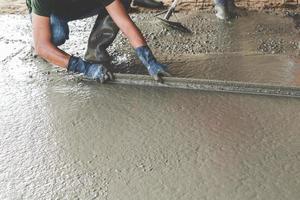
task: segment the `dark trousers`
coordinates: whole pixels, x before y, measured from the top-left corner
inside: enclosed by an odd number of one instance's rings
[[[79,17],[74,19],[75,18],[69,18],[52,14],[50,17],[51,31],[52,39],[51,37],[52,42],[55,46],[59,46],[65,43],[69,38],[69,29],[68,22],[75,20],[87,18],[93,16],[98,15],[98,18],[103,18],[108,15],[107,10],[103,7],[101,7],[90,11],[82,16]],[[128,10],[130,6],[131,0],[122,0],[124,7]]]

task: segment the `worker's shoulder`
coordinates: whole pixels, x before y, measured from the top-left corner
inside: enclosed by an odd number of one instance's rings
[[[26,2],[27,6],[34,7],[39,6],[43,6],[47,5],[47,6],[51,4],[51,0],[26,0]]]
[[[26,0],[27,3],[33,5],[36,3],[47,3],[51,1],[52,0]]]
[[[28,9],[38,15],[45,16],[49,16],[51,12],[51,0],[26,0],[27,4],[27,6],[30,8]]]

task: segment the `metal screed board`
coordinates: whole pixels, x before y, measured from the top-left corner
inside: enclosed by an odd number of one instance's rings
[[[152,77],[144,75],[122,74],[117,73],[115,76],[115,80],[109,83],[115,84],[136,85],[145,86],[162,87],[169,88],[190,89],[202,91],[223,92],[243,94],[263,95],[289,97],[300,98],[300,87],[290,87],[277,85],[273,85],[252,83],[231,81],[210,80],[202,79],[181,78],[171,77],[163,77],[164,82],[160,83],[152,79]]]

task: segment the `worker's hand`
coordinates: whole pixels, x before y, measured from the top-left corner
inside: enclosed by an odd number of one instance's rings
[[[167,66],[162,64],[158,62],[157,61],[153,55],[153,54],[148,46],[143,46],[135,49],[137,55],[141,61],[147,69],[150,75],[157,81],[161,81],[161,77],[164,76],[170,76],[170,75],[167,71]]]
[[[68,71],[78,73],[83,73],[86,78],[98,81],[102,83],[103,83],[108,80],[113,80],[113,77],[111,73],[101,64],[94,64],[87,62],[80,58],[79,57],[71,56],[69,62],[68,67]]]

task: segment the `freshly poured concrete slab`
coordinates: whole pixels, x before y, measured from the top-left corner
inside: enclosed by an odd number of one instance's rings
[[[95,82],[85,82],[79,77],[65,73],[41,60],[33,58],[30,49],[30,24],[26,16],[0,16],[2,28],[0,32],[2,55],[0,73],[0,199],[106,199],[111,200],[120,199],[129,200],[176,199],[180,200],[209,199],[223,200],[228,199],[280,199],[298,200],[300,196],[300,149],[299,122],[300,99],[246,95],[248,90],[242,90],[243,95],[177,89],[183,84],[187,84],[186,88],[209,86],[209,91],[237,90],[241,86],[248,89],[258,85],[264,86],[264,90],[253,88],[262,94],[265,89],[271,89],[275,95],[281,95],[285,88],[298,90],[297,77],[298,66],[286,54],[266,55],[255,52],[226,52],[222,55],[215,53],[204,55],[186,56],[182,54],[178,56],[159,55],[177,77],[169,78],[162,87],[147,76],[134,76],[144,84],[138,85],[101,85]],[[92,22],[70,23],[75,37],[64,47],[81,55],[84,48],[82,44],[86,41]],[[116,82],[125,83],[130,79],[131,75],[116,74]],[[137,64],[133,71],[144,75],[144,69]],[[160,87],[145,87],[148,83]],[[170,88],[164,88],[170,83],[175,84]]]
[[[249,16],[240,18],[231,24],[226,24],[218,22],[213,15],[203,14],[199,14],[194,16],[181,16],[183,22],[188,19],[192,20],[190,25],[194,32],[191,36],[170,31],[166,31],[159,26],[153,17],[133,15],[133,19],[137,22],[141,29],[145,31],[146,36],[154,39],[149,42],[158,58],[158,60],[168,65],[173,76],[179,78],[205,79],[219,81],[249,83],[285,87],[298,87],[300,83],[300,68],[299,61],[294,58],[298,49],[299,35],[294,27],[295,25],[291,19],[286,17],[262,14],[249,14]],[[0,34],[1,41],[2,57],[6,59],[6,53],[10,54],[10,50],[15,48],[25,51],[24,47],[30,46],[31,34],[29,17],[25,16],[7,15],[2,15],[0,19],[2,26],[2,30]],[[111,53],[116,56],[115,65],[112,70],[117,73],[135,74],[144,75],[148,73],[132,55],[132,49],[128,50],[129,46],[120,34],[113,45],[114,52]],[[79,56],[83,55],[89,33],[93,23],[93,19],[82,20],[69,23],[71,32],[70,39],[65,45],[61,47],[69,52]],[[194,55],[187,54],[189,49],[193,49]],[[149,32],[149,24],[153,25],[151,32]],[[206,49],[208,53],[204,54],[201,49]],[[148,19],[139,20],[139,17]],[[155,33],[161,31],[164,33]],[[179,47],[177,51],[175,47]]]
[[[176,77],[187,78],[205,79],[223,81],[229,81],[248,82],[256,84],[265,84],[298,87],[300,78],[299,42],[300,40],[299,30],[295,28],[296,25],[293,19],[282,14],[248,13],[247,17],[241,17],[235,20],[231,23],[224,23],[219,21],[210,14],[195,12],[194,14],[180,15],[178,19],[191,29],[193,33],[189,35],[183,34],[175,31],[160,29],[158,22],[153,19],[141,20],[136,20],[138,24],[149,38],[149,42],[158,60],[168,65],[172,74]],[[114,68],[117,72],[133,74],[145,74],[147,73],[142,66],[133,66],[123,67],[124,66]],[[116,45],[117,48],[121,48],[121,45]]]
[[[167,199],[190,200],[199,199],[232,200],[247,199],[298,200],[300,196],[300,131],[300,101],[295,98],[278,98],[248,95],[237,95],[211,92],[153,87],[114,85],[101,85],[95,82],[77,82],[77,78],[55,69],[41,60],[29,58],[26,50],[16,55],[0,68],[0,199],[75,199],[140,200]]]
[[[193,56],[182,56],[177,59],[175,58],[169,61],[170,71],[172,71],[175,77],[196,78],[214,80],[230,81],[249,82],[259,84],[281,85],[286,86],[300,86],[300,61],[299,63],[289,55],[276,55],[253,53],[225,53],[223,54],[213,54]]]
[[[0,60],[1,62],[5,62],[6,61],[12,57],[12,55],[20,53],[18,52],[23,48],[19,49],[20,46],[18,46],[15,44],[10,43],[6,43],[2,41],[0,41],[0,52],[1,52],[0,56]]]
[[[300,146],[299,123],[300,101],[295,98],[277,98],[261,96],[238,95],[171,88],[116,85],[101,85],[95,82],[81,82],[76,76],[67,74],[39,59],[34,59],[31,54],[29,40],[19,37],[23,26],[17,26],[15,21],[12,26],[6,25],[6,30],[15,30],[20,27],[20,33],[15,33],[17,40],[8,37],[2,31],[2,40],[9,41],[9,45],[4,42],[2,49],[12,49],[2,58],[0,72],[0,199],[106,199],[111,200],[120,199],[129,200],[176,199],[180,200],[209,199],[223,200],[228,199],[281,199],[298,200],[300,196]],[[19,48],[10,48],[14,44]],[[149,81],[149,77],[144,78]]]

